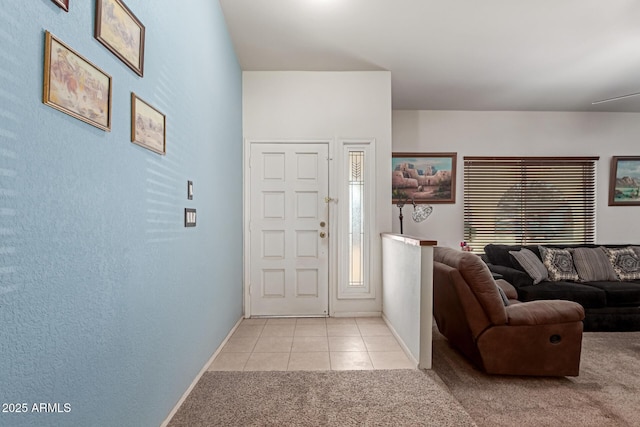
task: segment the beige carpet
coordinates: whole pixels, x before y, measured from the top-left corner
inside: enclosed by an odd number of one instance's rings
[[[460,354],[450,348],[445,338],[434,332],[433,368],[459,402],[464,406],[478,426],[561,426],[565,427],[580,426],[640,426],[640,332],[606,333],[592,332],[584,333],[580,373],[579,377],[545,378],[497,376],[486,375],[473,368]]]
[[[452,349],[441,335],[434,331],[433,371],[402,370],[382,371],[281,372],[206,372],[170,423],[169,427],[228,426],[462,426],[499,427],[556,426],[569,427],[640,426],[640,332],[612,333],[584,333],[580,375],[576,377],[545,378],[535,377],[489,376],[477,370],[456,351]]]
[[[382,371],[265,372],[206,372],[169,424],[170,427],[227,426],[436,426],[471,426],[475,425],[467,413],[444,387],[434,373],[415,370],[388,370]]]

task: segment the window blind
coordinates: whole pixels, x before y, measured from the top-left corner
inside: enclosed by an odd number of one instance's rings
[[[567,158],[525,157],[464,157],[464,229],[465,239],[476,252],[482,252],[485,245],[490,243],[527,245],[534,244],[568,244],[593,243],[595,238],[595,164],[597,157],[571,157]]]

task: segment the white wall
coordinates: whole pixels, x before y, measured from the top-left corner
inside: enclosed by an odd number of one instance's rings
[[[376,298],[360,300],[337,300],[336,295],[335,263],[332,263],[330,313],[338,315],[365,313],[379,313],[381,309],[381,254],[379,233],[391,230],[391,163],[391,77],[389,72],[243,72],[243,127],[246,152],[250,141],[261,140],[329,140],[334,163],[338,161],[340,141],[346,139],[375,139],[376,149],[377,194],[376,203],[377,222],[374,235],[372,250],[374,271],[372,277]],[[335,198],[336,184],[330,179],[330,191]]]
[[[403,209],[404,219],[404,233],[425,239],[437,240],[440,246],[458,247],[463,237],[463,156],[600,156],[597,166],[597,206],[596,243],[640,243],[640,228],[637,224],[640,206],[608,207],[608,190],[611,157],[615,155],[640,155],[640,114],[632,113],[527,112],[420,111],[393,111],[393,152],[458,152],[458,160],[455,204],[433,204],[434,211],[426,221],[417,224],[409,217],[413,209],[409,206]],[[393,232],[399,232],[398,208],[394,205],[391,209],[393,220]]]
[[[415,241],[400,241],[387,234],[382,238],[383,258],[383,314],[387,323],[405,351],[421,369],[431,369],[432,361],[433,289],[433,246]]]

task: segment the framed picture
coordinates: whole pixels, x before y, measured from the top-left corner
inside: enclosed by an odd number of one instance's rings
[[[159,154],[166,154],[166,116],[160,112],[149,104],[138,97],[135,93],[131,93],[131,141]]]
[[[52,0],[53,2],[54,3],[67,12],[68,12],[69,8],[69,1],[71,0]]]
[[[111,115],[112,81],[111,77],[74,51],[46,30],[45,37],[44,78],[43,91],[43,103],[83,121],[104,130],[109,131],[111,127]]]
[[[402,201],[420,203],[455,203],[456,162],[458,153],[392,153],[392,200],[394,204]]]
[[[611,163],[609,193],[609,206],[627,206],[640,205],[640,156],[613,156]]]
[[[132,12],[128,8],[122,0],[96,0],[95,37],[101,43],[135,72],[139,75],[143,77],[144,59],[145,28]]]

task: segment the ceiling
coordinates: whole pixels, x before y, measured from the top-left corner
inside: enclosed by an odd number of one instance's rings
[[[387,70],[391,72],[393,108],[414,110],[585,111],[640,112],[640,96],[595,105],[591,102],[640,91],[640,0],[308,0],[220,0],[241,68],[246,71],[287,70],[318,71],[354,71]]]

